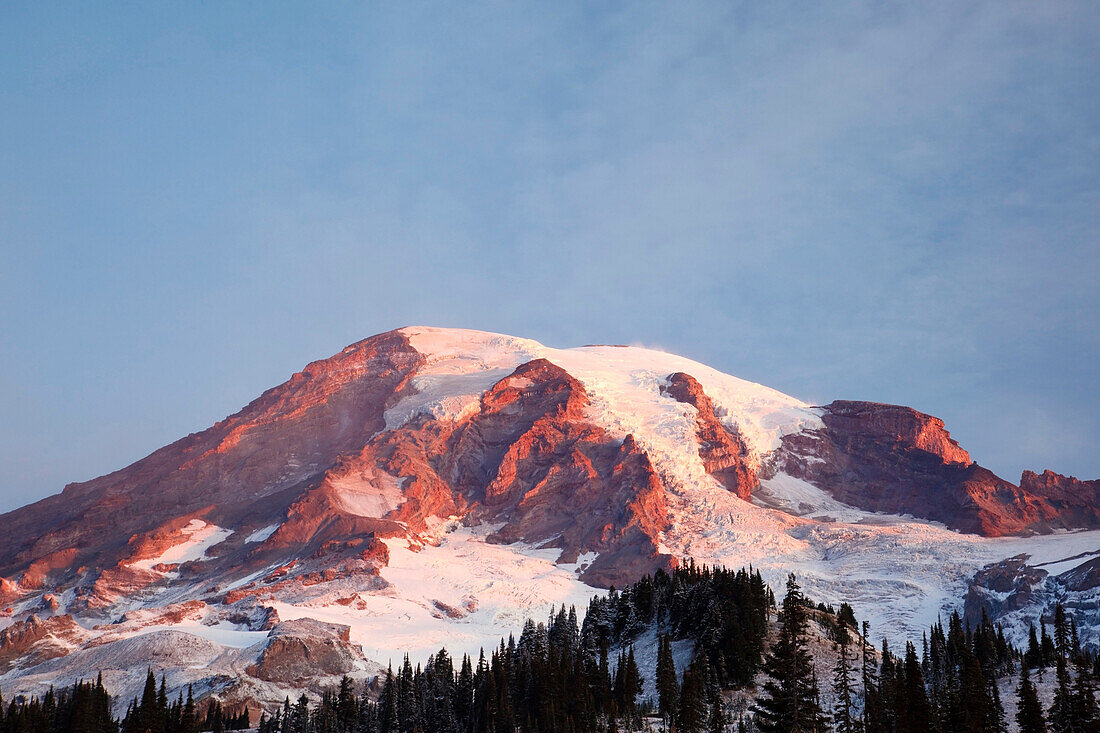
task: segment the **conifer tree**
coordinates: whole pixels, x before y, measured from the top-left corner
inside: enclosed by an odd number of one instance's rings
[[[464,654],[459,674],[456,679],[454,698],[455,715],[459,721],[468,721],[472,717],[475,687],[472,664],[469,656]]]
[[[155,677],[150,668],[147,672],[146,680],[137,716],[137,723],[141,730],[151,733],[163,733],[162,719],[159,712],[157,687]]]
[[[679,694],[679,687],[671,647],[671,643],[668,635],[660,635],[658,642],[658,653],[655,674],[655,682],[658,695],[658,708],[661,715],[667,720],[675,720]]]
[[[678,733],[704,733],[707,729],[710,716],[709,701],[706,692],[706,682],[707,674],[705,657],[697,656],[684,672],[680,698],[678,706],[676,729]]]
[[[1015,717],[1021,733],[1046,733],[1047,729],[1043,716],[1042,707],[1038,699],[1036,690],[1030,679],[1027,664],[1022,664],[1019,684],[1017,688],[1017,711]],[[1032,627],[1032,638],[1034,638],[1034,627]]]
[[[1052,704],[1048,714],[1051,727],[1054,731],[1072,731],[1076,724],[1075,717],[1076,711],[1071,676],[1069,671],[1070,631],[1063,606],[1059,603],[1055,606],[1054,627],[1054,647],[1056,675],[1056,687]]]
[[[286,696],[284,702],[280,724],[280,733],[292,733],[293,721],[293,713],[289,698],[289,696]]]
[[[765,658],[764,671],[769,676],[763,687],[763,693],[754,706],[758,726],[765,732],[811,731],[816,729],[818,721],[822,718],[814,676],[812,660],[806,647],[807,619],[806,603],[794,575],[788,577],[786,593],[782,604],[779,637]]]
[[[882,720],[881,702],[879,698],[876,669],[874,661],[874,648],[870,641],[870,633],[869,622],[864,621],[862,625],[862,669],[863,713],[862,722],[864,731],[868,733],[876,733],[884,728]]]
[[[832,689],[835,701],[832,718],[837,733],[853,733],[856,729],[853,700],[854,674],[851,651],[851,640],[848,624],[840,623],[837,634],[837,641],[834,646],[837,658],[834,668]]]
[[[710,692],[710,712],[707,729],[709,733],[724,733],[726,729],[726,724],[729,722],[721,692],[721,686],[718,684],[712,684]]]
[[[1055,663],[1056,653],[1054,643],[1047,631],[1046,624],[1041,622],[1041,632],[1040,645],[1041,659],[1040,666],[1044,667],[1048,667]]]
[[[898,713],[904,706],[904,698],[900,698],[898,693],[899,683],[899,663],[890,650],[887,639],[883,637],[880,653],[881,661],[878,676],[878,696],[880,708],[880,719],[881,729],[887,731],[895,731]]]
[[[1024,666],[1031,668],[1036,668],[1042,665],[1042,655],[1036,630],[1034,624],[1030,624],[1029,628],[1028,645],[1023,658]]]
[[[1075,679],[1073,689],[1073,715],[1078,730],[1084,733],[1097,733],[1100,729],[1100,711],[1097,707],[1096,698],[1096,687],[1089,668],[1088,657],[1078,651],[1075,655]],[[1076,633],[1074,628],[1074,638]]]
[[[164,733],[167,728],[168,703],[165,676],[162,674],[157,696],[156,725],[158,726],[154,729],[154,733]]]
[[[398,698],[397,683],[391,666],[388,667],[379,702],[379,727],[380,733],[400,733],[401,729],[398,714]],[[290,713],[288,701],[285,717],[289,717]]]
[[[614,697],[620,714],[629,719],[633,719],[636,714],[636,698],[642,688],[642,680],[635,659],[633,645],[626,651],[621,651],[619,658],[616,671],[614,687]]]
[[[904,680],[905,712],[904,720],[900,714],[898,718],[898,729],[917,733],[932,730],[932,716],[922,674],[921,665],[917,657],[914,645],[908,641],[906,648],[906,655],[904,665]]]
[[[291,717],[291,733],[309,733],[310,724],[308,706],[308,698],[302,693],[293,709]]]

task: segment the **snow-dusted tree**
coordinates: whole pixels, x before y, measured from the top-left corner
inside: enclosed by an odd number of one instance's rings
[[[671,647],[671,643],[668,635],[659,635],[658,652],[655,673],[655,683],[658,695],[658,708],[661,715],[667,720],[675,720],[680,692]]]
[[[781,733],[818,731],[823,715],[819,705],[812,661],[806,643],[808,619],[805,599],[793,574],[788,579],[780,616],[780,631],[776,641],[765,657],[764,670],[769,679],[764,683],[763,693],[754,706],[757,723],[762,731]]]
[[[837,658],[834,666],[832,688],[835,700],[832,717],[836,733],[855,733],[859,724],[854,715],[854,680],[853,657],[851,650],[851,635],[846,624],[842,623],[838,625],[837,640],[834,647]]]
[[[1022,663],[1020,680],[1017,690],[1017,711],[1015,717],[1021,733],[1046,733],[1047,730],[1043,715],[1042,707],[1038,699],[1036,690],[1030,679],[1027,665]],[[1034,637],[1034,627],[1032,627],[1032,637]]]

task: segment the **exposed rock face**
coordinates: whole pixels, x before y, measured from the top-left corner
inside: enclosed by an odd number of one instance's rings
[[[964,603],[964,618],[975,626],[980,622],[984,613],[992,620],[998,620],[1012,612],[1027,608],[1031,604],[1036,593],[1048,576],[1047,571],[1027,565],[1026,555],[1009,559],[985,568],[976,575],[969,588]]]
[[[35,689],[46,689],[57,680],[90,679],[101,673],[105,684],[115,697],[116,713],[124,712],[126,701],[140,695],[147,668],[165,675],[169,690],[186,691],[190,686],[201,708],[203,702],[215,696],[232,709],[245,705],[257,712],[278,706],[287,690],[307,691],[315,695],[337,684],[342,675],[349,672],[370,679],[383,670],[365,659],[357,646],[348,640],[347,627],[305,620],[280,623],[252,647],[228,649],[208,639],[175,630],[156,630],[89,646],[80,653],[48,658],[20,657],[26,679],[35,681]]]
[[[1094,558],[1058,576],[1059,580],[1063,583],[1066,589],[1072,592],[1079,592],[1092,591],[1100,586],[1100,558]]]
[[[682,372],[670,374],[666,384],[661,387],[662,393],[696,408],[697,435],[699,443],[699,453],[707,472],[714,476],[729,490],[745,500],[749,499],[753,490],[759,485],[758,477],[749,462],[750,451],[740,435],[723,424],[717,416],[712,402],[705,393],[701,384],[692,376]]]
[[[946,464],[956,463],[965,466],[971,463],[970,457],[948,433],[942,420],[907,407],[869,402],[838,400],[827,406],[826,425],[837,433],[877,440],[893,438],[896,443],[937,456]]]
[[[971,581],[965,600],[965,619],[974,624],[980,621],[983,613],[1006,629],[1010,641],[1019,647],[1026,646],[1029,627],[1052,623],[1056,605],[1061,605],[1078,629],[1082,647],[1094,652],[1100,649],[1100,561],[1099,548],[1037,565],[1029,555],[1022,555],[990,565],[980,570]]]
[[[341,470],[362,472],[365,465],[374,465],[403,484],[403,501],[385,516],[396,527],[423,528],[430,517],[464,514],[471,520],[503,524],[489,539],[499,542],[550,543],[561,550],[561,561],[570,562],[591,551],[601,555],[585,572],[584,581],[598,586],[620,584],[658,567],[669,568],[674,560],[658,553],[655,538],[669,524],[663,487],[648,458],[630,435],[620,440],[586,418],[589,399],[583,385],[559,367],[542,358],[521,364],[482,395],[478,411],[465,420],[450,422],[424,416],[399,431],[383,432]]]
[[[256,663],[247,669],[248,674],[266,681],[290,684],[304,684],[318,675],[341,675],[356,669],[356,661],[363,661],[362,653],[352,647],[349,634],[350,627],[325,623],[309,619],[277,623],[269,634],[269,640]]]
[[[17,659],[25,663],[34,663],[61,656],[67,653],[71,643],[80,637],[80,629],[70,614],[43,619],[33,616],[18,622],[0,632],[0,671],[6,671]]]
[[[1068,526],[1095,526],[1100,524],[1100,479],[1096,480],[1084,481],[1047,470],[1040,474],[1036,474],[1030,471],[1023,471],[1020,482],[1020,489],[1045,500],[1053,507]]]
[[[1071,526],[1094,526],[1097,519],[1052,504],[1040,494],[1018,487],[969,460],[969,455],[949,436],[941,420],[905,407],[865,402],[836,401],[822,408],[825,429],[783,436],[783,446],[776,459],[776,468],[826,490],[839,501],[864,509],[913,516],[939,521],[960,531],[996,536]]]
[[[523,365],[484,394],[481,411],[464,430],[451,454],[459,459],[454,469],[458,485],[477,507],[475,515],[507,519],[505,524],[493,537],[499,541],[553,542],[562,549],[562,561],[575,561],[579,553],[598,552],[600,556],[583,577],[588,583],[603,586],[626,582],[642,573],[669,566],[671,558],[658,555],[655,538],[669,524],[663,488],[648,458],[630,435],[620,442],[584,417],[589,401],[583,386],[559,367],[541,358]]]

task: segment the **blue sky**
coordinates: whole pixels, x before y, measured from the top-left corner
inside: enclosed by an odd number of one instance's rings
[[[1100,295],[1100,3],[934,3],[279,4],[269,3],[3,4],[0,19],[0,512],[123,465],[229,414],[306,364],[368,335],[411,323],[505,331],[559,346],[598,342],[656,345],[814,402],[850,397],[907,404],[940,416],[979,462],[1015,481],[1024,467],[1100,477]]]

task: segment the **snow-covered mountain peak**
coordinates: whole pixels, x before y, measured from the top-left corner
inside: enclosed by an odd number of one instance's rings
[[[967,602],[1017,623],[1033,618],[1058,593],[1100,594],[1099,533],[1064,530],[1100,527],[1100,484],[1050,473],[1026,474],[1018,487],[972,462],[938,419],[906,407],[845,400],[816,406],[672,353],[632,346],[550,347],[529,339],[472,330],[414,327],[370,337],[307,367],[223,421],[157,451],[140,462],[0,517],[0,686],[33,692],[46,682],[66,684],[106,657],[119,668],[146,664],[134,639],[155,629],[205,638],[204,655],[224,647],[245,650],[228,661],[273,676],[287,633],[342,648],[331,669],[366,674],[374,667],[349,648],[358,643],[376,663],[409,652],[422,658],[449,638],[466,651],[508,632],[522,617],[544,617],[552,603],[583,602],[599,587],[623,584],[686,560],[737,567],[751,564],[777,587],[794,570],[814,599],[849,602],[883,634],[916,632],[965,595],[971,583],[987,584]],[[280,701],[291,683],[245,675],[239,694]],[[1089,644],[1100,638],[1099,620],[1078,625]],[[202,679],[201,665],[174,677],[180,683]],[[321,631],[300,620],[308,617],[342,625]],[[1018,555],[1034,557],[995,570],[987,567]]]
[[[426,357],[426,365],[418,371],[412,383],[421,393],[387,412],[387,425],[397,426],[421,408],[437,414],[448,414],[445,398],[451,400],[452,415],[462,415],[469,402],[522,363],[541,357],[555,363],[583,383],[594,404],[593,418],[609,429],[632,434],[645,445],[656,446],[673,439],[682,444],[684,425],[673,427],[668,421],[683,422],[691,413],[661,393],[660,386],[671,373],[684,372],[696,378],[714,403],[716,414],[730,427],[739,431],[757,458],[778,448],[781,435],[821,426],[819,411],[802,401],[768,387],[729,375],[690,359],[666,352],[637,346],[591,346],[552,348],[533,340],[482,331],[411,326],[401,330],[415,349]]]

